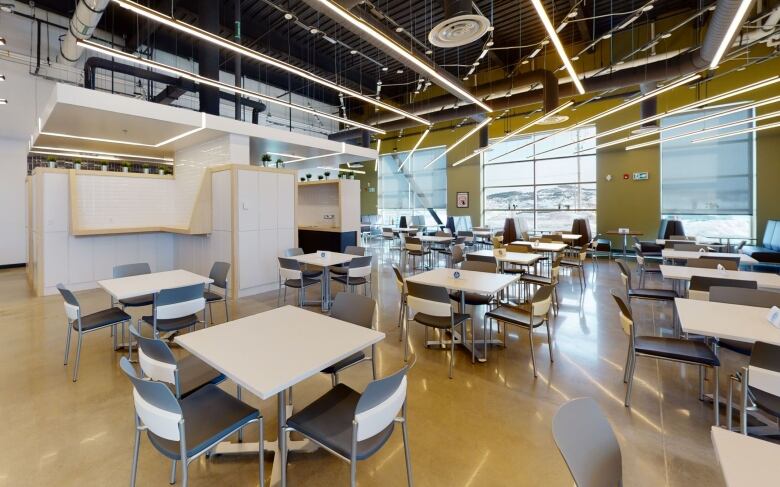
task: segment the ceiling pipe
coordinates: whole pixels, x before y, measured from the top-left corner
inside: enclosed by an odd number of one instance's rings
[[[77,45],[77,41],[88,39],[93,35],[94,31],[106,8],[110,0],[80,0],[69,23],[68,31],[60,45],[60,58],[63,63],[69,65],[75,64],[81,56],[84,49]]]
[[[644,99],[640,104],[640,119],[646,119],[655,116],[657,113],[657,97],[651,96]],[[649,82],[640,84],[640,92],[644,94],[652,91],[658,87],[657,82]],[[654,129],[658,127],[658,120],[652,120],[654,121],[646,122],[641,125],[640,129]]]
[[[693,73],[707,68],[714,57],[716,50],[726,35],[729,24],[739,7],[739,3],[728,0],[719,0],[700,49],[683,53],[670,60],[666,59],[625,69],[617,70],[590,78],[581,80],[587,94],[597,92],[626,88],[647,83],[669,80]],[[525,77],[537,72],[532,71],[513,78],[478,87],[472,92],[482,99],[494,97],[488,104],[494,112],[515,108],[544,101],[544,90],[535,90],[500,98],[512,85],[531,84]],[[425,117],[434,124],[466,117],[483,112],[479,107],[471,106],[461,108],[453,106],[453,97],[446,95],[414,105],[432,113]],[[396,120],[384,123],[380,122],[375,126],[389,132],[413,127],[419,124],[405,120]],[[341,141],[357,138],[357,130],[351,129],[329,135],[329,139]],[[578,94],[574,83],[568,82],[558,87],[560,97],[570,97]],[[400,107],[411,111],[416,114],[414,107]],[[484,96],[487,89],[491,92]]]
[[[201,39],[197,41],[198,57],[198,74],[203,77],[219,81],[219,47],[211,42]],[[214,34],[218,34],[220,27],[220,2],[211,0],[197,0],[197,12],[198,16],[197,23],[199,28]],[[220,106],[219,88],[205,84],[198,84],[199,110],[212,115],[220,115]]]

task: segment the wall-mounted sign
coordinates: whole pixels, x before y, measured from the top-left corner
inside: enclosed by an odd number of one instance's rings
[[[648,172],[634,172],[633,175],[633,180],[638,181],[648,180],[649,176]]]
[[[456,195],[456,207],[459,208],[468,208],[469,206],[469,193],[467,192],[458,192]]]

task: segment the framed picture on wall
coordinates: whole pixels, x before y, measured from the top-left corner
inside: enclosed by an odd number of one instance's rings
[[[459,208],[468,208],[469,206],[469,193],[467,192],[457,192],[456,197],[456,207]]]

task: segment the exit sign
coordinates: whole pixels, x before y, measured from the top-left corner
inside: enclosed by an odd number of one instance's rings
[[[634,172],[633,175],[633,180],[638,181],[648,180],[649,176],[648,172]]]

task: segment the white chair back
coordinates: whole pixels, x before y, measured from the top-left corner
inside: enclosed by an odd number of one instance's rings
[[[284,281],[292,279],[293,280],[300,280],[302,277],[302,273],[300,264],[297,260],[288,258],[278,257],[279,265],[279,273],[282,280]]]
[[[408,366],[390,376],[370,383],[358,402],[355,413],[356,432],[355,439],[361,441],[372,437],[383,431],[394,422],[406,400]]]
[[[142,379],[138,377],[134,369],[125,356],[120,361],[120,367],[134,385],[133,395],[136,413],[142,424],[148,428],[155,435],[171,441],[181,441],[181,423],[183,416],[180,405],[169,388],[161,382],[156,382]]]

